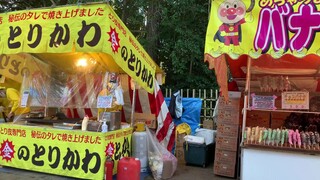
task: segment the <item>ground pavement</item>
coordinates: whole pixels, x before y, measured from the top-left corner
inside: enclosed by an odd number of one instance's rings
[[[186,166],[183,164],[179,164],[179,166],[173,177],[169,180],[231,180],[233,179],[229,178],[213,175],[213,166],[212,164],[205,168],[197,166]],[[54,180],[71,180],[76,178],[71,178],[53,175],[42,173],[35,172],[23,170],[7,167],[0,167],[0,179],[5,180],[35,180],[39,179]],[[151,175],[149,174],[142,174],[141,179],[144,180],[151,180],[153,179]]]

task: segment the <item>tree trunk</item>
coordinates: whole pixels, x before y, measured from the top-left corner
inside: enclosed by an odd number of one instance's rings
[[[151,0],[153,1],[148,1],[150,2],[149,7],[147,11],[147,21],[146,30],[147,32],[146,39],[148,43],[146,50],[152,59],[157,60],[157,51],[158,33],[159,15],[157,15],[158,7],[159,6],[158,3],[160,3],[156,0]]]
[[[127,10],[127,6],[126,8],[127,4],[127,0],[123,0],[123,8],[122,12],[121,19],[126,26],[127,24],[127,12],[126,14]]]

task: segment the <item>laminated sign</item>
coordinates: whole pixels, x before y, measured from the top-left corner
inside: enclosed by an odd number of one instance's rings
[[[285,109],[309,109],[309,92],[297,91],[293,92],[283,92],[282,95],[282,108]]]

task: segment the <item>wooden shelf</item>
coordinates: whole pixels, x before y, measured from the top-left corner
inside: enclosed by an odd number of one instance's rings
[[[320,114],[320,112],[314,112],[299,110],[290,110],[278,109],[274,110],[270,109],[246,109],[249,111],[260,111],[275,112],[286,112],[301,113],[316,114]]]
[[[251,148],[264,150],[277,151],[289,152],[300,153],[312,155],[320,155],[320,149],[316,150],[317,149],[309,149],[297,148],[286,146],[275,146],[269,145],[255,144],[251,144],[243,143],[245,144],[240,146],[243,148]]]

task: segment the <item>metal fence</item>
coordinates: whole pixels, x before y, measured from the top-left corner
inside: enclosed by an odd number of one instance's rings
[[[218,98],[218,90],[216,89],[208,89],[210,90],[204,89],[181,89],[180,92],[182,98],[200,98],[202,101],[202,105],[200,117],[201,121],[202,124],[203,120],[213,120],[213,113],[216,102]],[[170,98],[174,92],[173,91],[172,89],[164,89],[164,96]]]

